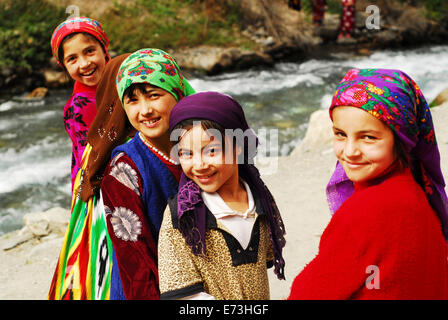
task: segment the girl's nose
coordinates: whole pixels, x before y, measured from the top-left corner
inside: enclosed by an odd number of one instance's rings
[[[142,114],[143,114],[147,115],[152,113],[153,111],[153,109],[151,103],[145,99],[140,99],[139,108]]]
[[[205,160],[201,152],[196,152],[193,157],[193,168],[197,171],[203,170],[208,168],[208,164]]]
[[[80,68],[82,69],[88,67],[90,64],[90,60],[86,57],[81,56],[79,59],[80,59]]]
[[[348,157],[355,157],[360,155],[361,153],[358,146],[356,142],[351,139],[347,139],[344,150],[345,155]]]

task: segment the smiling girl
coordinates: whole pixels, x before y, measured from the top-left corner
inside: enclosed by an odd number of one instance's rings
[[[54,30],[51,40],[52,53],[54,57],[59,64],[75,82],[72,95],[64,107],[64,122],[65,128],[72,142],[72,157],[71,172],[72,190],[73,188],[75,179],[80,166],[83,153],[87,143],[87,135],[89,128],[95,117],[96,113],[96,103],[95,96],[97,86],[105,69],[105,65],[110,59],[107,49],[109,44],[109,40],[98,21],[85,17],[77,17],[66,20],[62,23]]]
[[[448,299],[448,252],[446,240],[448,236],[448,204],[437,145],[430,110],[422,93],[416,83],[404,73],[398,70],[376,69],[354,70],[348,72],[336,90],[330,109],[334,135],[334,151],[338,161],[336,169],[327,187],[327,195],[330,208],[334,215],[321,237],[318,254],[294,280],[289,299]]]
[[[181,171],[179,165],[169,157],[171,146],[169,135],[169,118],[171,110],[177,102],[195,92],[183,76],[174,58],[160,49],[142,49],[128,56],[122,63],[115,79],[119,98],[130,123],[137,133],[132,140],[114,149],[109,163],[105,170],[101,185],[101,192],[104,204],[108,232],[113,245],[113,262],[111,280],[110,299],[156,299],[160,298],[157,261],[157,244],[161,222],[168,198],[176,194]]]
[[[284,279],[284,261],[282,255],[282,249],[285,243],[283,222],[272,195],[262,181],[258,171],[252,163],[257,144],[249,143],[258,139],[247,124],[242,107],[231,97],[215,92],[203,92],[184,98],[174,107],[170,116],[170,129],[174,139],[178,139],[176,147],[183,172],[180,181],[178,194],[168,200],[169,210],[165,211],[159,242],[159,270],[161,299],[269,299],[269,286],[267,268],[273,265],[279,279]],[[244,132],[245,136],[241,139],[227,132]]]

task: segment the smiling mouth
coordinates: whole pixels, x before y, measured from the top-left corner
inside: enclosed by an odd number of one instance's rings
[[[353,163],[348,161],[344,161],[348,167],[354,169],[359,168],[366,165],[366,163]]]
[[[152,128],[150,127],[155,127],[160,122],[161,118],[162,117],[158,117],[158,118],[151,119],[149,120],[145,120],[141,121],[142,124],[146,126]]]
[[[95,72],[96,70],[96,68],[93,69],[89,72],[85,73],[81,73],[81,76],[86,77],[92,76]]]
[[[216,174],[216,172],[213,173],[208,175],[196,175],[196,177],[199,181],[200,182],[204,184],[210,182],[212,179]]]

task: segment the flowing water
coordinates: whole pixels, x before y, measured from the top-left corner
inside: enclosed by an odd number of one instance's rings
[[[345,54],[336,54],[329,59],[321,60],[312,59],[301,63],[278,63],[271,68],[267,68],[222,74],[218,76],[190,79],[192,86],[198,91],[214,90],[233,95],[243,106],[250,124],[257,134],[264,130],[278,129],[278,143],[269,144],[269,155],[287,155],[304,137],[310,115],[313,111],[323,108],[328,108],[334,89],[347,70],[351,68],[399,68],[408,74],[418,83],[430,103],[439,92],[448,87],[448,46],[433,46],[404,51],[379,51],[368,57],[356,57]],[[63,90],[54,92],[43,101],[27,102],[6,101],[0,104],[0,235],[22,227],[22,216],[27,213],[40,211],[57,206],[70,207],[70,175],[71,143],[64,129],[62,112],[64,104],[69,97],[71,91]]]

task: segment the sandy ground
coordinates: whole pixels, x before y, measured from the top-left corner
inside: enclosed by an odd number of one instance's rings
[[[325,187],[335,165],[335,158],[332,152],[331,145],[326,144],[311,151],[294,151],[291,156],[279,160],[277,174],[265,176],[264,180],[275,197],[284,220],[287,233],[287,244],[284,250],[286,281],[277,280],[271,269],[269,273],[272,299],[283,299],[288,296],[291,284],[294,278],[317,253],[320,237],[331,217],[325,198]],[[62,235],[51,234],[39,240],[34,239],[7,251],[0,249],[0,299],[46,299],[47,294],[62,242]],[[443,105],[432,109],[438,143],[441,154],[442,169],[446,180],[448,176],[448,102]],[[0,237],[0,248],[17,236],[17,232]]]

